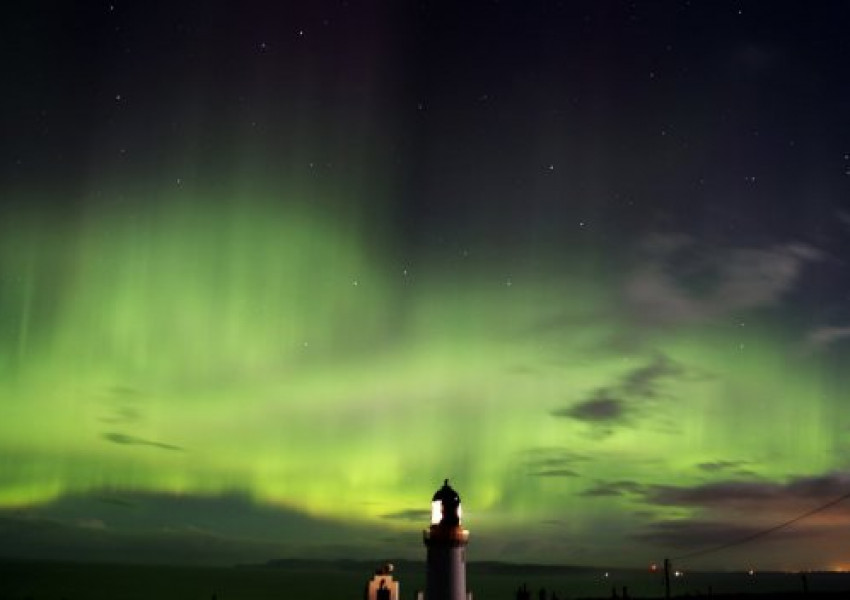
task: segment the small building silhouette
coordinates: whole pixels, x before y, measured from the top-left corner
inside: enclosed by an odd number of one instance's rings
[[[392,564],[388,563],[377,570],[372,578],[367,584],[365,594],[365,600],[399,600],[400,596],[400,583],[392,577],[393,568]]]

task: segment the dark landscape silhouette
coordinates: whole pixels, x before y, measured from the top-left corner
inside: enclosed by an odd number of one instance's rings
[[[103,564],[6,560],[0,561],[0,600],[227,600],[264,600],[297,598],[301,600],[361,600],[364,584],[381,560],[317,560],[279,559],[266,564],[228,567],[203,567]],[[468,580],[477,600],[539,600],[543,590],[547,600],[576,600],[580,598],[624,598],[623,587],[627,588],[630,599],[665,597],[661,578],[644,570],[609,570],[593,567],[578,567],[471,561],[468,566]],[[850,593],[850,574],[822,572],[807,575],[809,589],[806,593],[799,573],[761,573],[754,576],[741,573],[693,573],[674,583],[671,598],[762,599],[847,598]],[[401,600],[414,600],[416,591],[424,587],[424,562],[391,558],[401,585]],[[523,585],[529,597],[518,598]]]

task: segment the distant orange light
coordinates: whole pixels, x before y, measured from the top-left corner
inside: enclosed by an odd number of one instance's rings
[[[658,567],[657,563],[652,563],[650,566],[650,572],[654,573],[658,571]]]

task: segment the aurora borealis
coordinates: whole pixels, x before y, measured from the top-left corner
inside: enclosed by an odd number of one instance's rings
[[[850,492],[850,277],[850,88],[846,80],[848,7],[838,2],[545,2],[319,2],[188,2],[37,3],[13,8],[2,30],[4,82],[0,175],[0,529],[7,556],[230,562],[293,556],[423,556],[418,531],[427,524],[430,496],[447,476],[463,498],[471,559],[640,566],[743,538]],[[755,543],[705,555],[693,567],[834,568],[849,566],[850,503],[838,505]]]

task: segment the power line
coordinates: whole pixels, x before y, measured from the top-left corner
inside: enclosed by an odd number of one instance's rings
[[[671,560],[682,560],[716,552],[735,546],[744,544],[784,528],[838,504],[850,498],[850,492],[834,499],[827,503],[782,523],[746,536],[737,540],[675,557]]]

